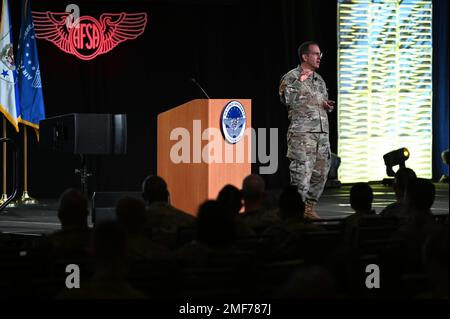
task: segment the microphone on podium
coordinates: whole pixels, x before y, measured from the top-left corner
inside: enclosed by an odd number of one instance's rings
[[[190,80],[199,88],[207,99],[210,99],[209,95],[208,95],[202,87],[196,80],[195,78],[191,78]]]

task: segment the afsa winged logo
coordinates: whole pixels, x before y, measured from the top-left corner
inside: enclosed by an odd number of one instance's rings
[[[67,12],[56,13],[54,12],[41,12],[33,11],[33,16],[36,38],[48,40],[53,43],[63,51],[67,53],[72,54],[83,60],[90,60],[101,54],[107,53],[120,43],[129,40],[135,39],[144,32],[147,22],[147,13],[105,13],[100,16],[100,21],[90,16],[81,16],[72,23],[70,20],[72,18],[71,13]]]

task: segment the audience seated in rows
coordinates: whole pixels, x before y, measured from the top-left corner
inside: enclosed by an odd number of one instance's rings
[[[146,298],[145,294],[131,286],[128,280],[153,297],[152,287],[169,287],[166,295],[171,296],[171,289],[178,289],[182,296],[190,296],[191,287],[198,296],[206,296],[217,282],[230,282],[229,292],[235,293],[232,288],[240,289],[248,284],[247,293],[257,296],[259,291],[265,296],[277,291],[280,298],[334,298],[336,293],[365,298],[364,273],[365,257],[371,256],[382,269],[382,284],[385,291],[370,296],[402,296],[424,298],[448,298],[448,228],[448,216],[445,227],[437,222],[431,211],[435,196],[435,187],[430,181],[417,178],[411,169],[401,169],[397,172],[394,187],[397,201],[378,215],[372,210],[373,192],[368,183],[357,183],[351,188],[349,201],[354,213],[343,221],[345,237],[343,242],[341,228],[330,231],[317,223],[304,219],[304,204],[296,187],[287,187],[281,194],[278,204],[278,216],[268,212],[263,204],[266,197],[264,179],[252,173],[243,180],[242,191],[231,185],[224,186],[216,200],[209,200],[199,206],[197,218],[170,206],[168,186],[160,176],[149,176],[144,181],[142,195],[146,202],[130,197],[121,198],[115,206],[117,220],[96,225],[93,230],[88,227],[88,202],[81,193],[73,189],[66,190],[60,197],[58,215],[62,229],[48,236],[53,258],[66,261],[73,257],[85,258],[91,266],[89,276],[82,268],[81,289],[63,290],[59,298]],[[371,246],[375,250],[353,249],[367,227],[378,231],[386,220],[398,220],[401,224],[395,233]],[[186,245],[178,247],[176,241],[181,229],[193,229],[185,238]],[[49,281],[58,282],[57,289],[49,288],[55,292],[65,285],[57,275]],[[331,252],[340,243],[344,248],[337,255]],[[6,273],[4,284],[15,285]],[[260,281],[272,274],[265,287]],[[203,285],[197,285],[199,276],[203,276]],[[214,276],[221,276],[222,281],[214,281]],[[36,261],[46,265],[47,258]],[[243,244],[238,239],[251,238]],[[93,266],[91,261],[95,262],[95,272],[92,277]],[[249,282],[244,286],[243,277]],[[407,287],[416,287],[413,292]],[[430,285],[423,284],[428,279]]]

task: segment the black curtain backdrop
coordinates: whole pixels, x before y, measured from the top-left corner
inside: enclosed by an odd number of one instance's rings
[[[47,118],[69,113],[125,113],[128,117],[128,154],[120,156],[98,156],[89,158],[88,165],[94,174],[89,183],[89,191],[114,191],[139,190],[141,182],[146,175],[156,173],[156,122],[158,114],[190,100],[203,97],[200,91],[190,80],[193,76],[212,98],[252,98],[252,127],[257,128],[278,128],[278,172],[272,175],[264,175],[268,188],[275,189],[286,185],[289,181],[286,153],[287,112],[278,100],[278,83],[283,74],[298,65],[297,48],[301,42],[312,39],[319,43],[324,54],[320,73],[328,84],[330,98],[336,99],[336,2],[327,0],[285,1],[118,1],[79,1],[81,16],[90,15],[98,19],[102,13],[148,12],[148,23],[145,33],[135,40],[123,42],[108,53],[87,62],[63,52],[53,44],[45,40],[38,40],[39,55]],[[29,192],[36,198],[57,197],[67,187],[80,187],[80,179],[73,172],[80,164],[80,158],[75,155],[48,152],[40,149],[33,134],[30,134],[29,159]],[[31,4],[34,11],[46,11],[63,12],[70,1],[33,0]],[[11,1],[14,40],[17,44],[20,23],[20,1]],[[336,112],[330,116],[332,150],[336,153]],[[17,134],[10,128],[8,134],[22,144],[22,133]],[[252,166],[253,172],[258,172],[259,163]],[[22,188],[23,170],[21,165],[21,183]]]

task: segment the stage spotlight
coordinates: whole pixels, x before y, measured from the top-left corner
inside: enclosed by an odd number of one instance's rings
[[[399,165],[399,167],[405,167],[405,161],[409,158],[410,154],[409,150],[404,147],[399,149],[392,151],[388,153],[383,156],[386,167],[386,169],[387,175],[391,177],[395,176],[395,172],[393,171],[393,167],[397,165]]]

